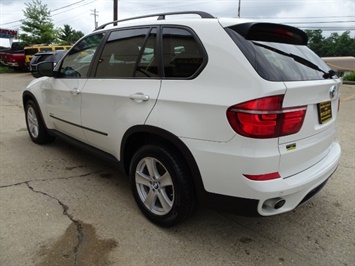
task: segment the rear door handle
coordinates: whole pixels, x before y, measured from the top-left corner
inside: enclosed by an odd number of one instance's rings
[[[129,95],[129,97],[131,100],[135,100],[134,101],[139,103],[148,101],[150,98],[149,96],[139,92],[140,93],[137,93]]]
[[[73,88],[75,89],[70,90],[71,94],[76,95],[80,94],[80,90],[77,88]]]

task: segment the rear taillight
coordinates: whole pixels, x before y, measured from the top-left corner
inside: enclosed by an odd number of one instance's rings
[[[272,138],[294,134],[300,131],[305,117],[307,107],[303,106],[288,108],[282,108],[283,99],[283,95],[277,95],[253,100],[232,106],[227,111],[227,118],[232,128],[239,134],[246,137],[257,138]]]

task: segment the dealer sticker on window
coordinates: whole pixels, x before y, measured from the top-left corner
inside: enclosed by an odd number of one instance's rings
[[[332,118],[332,112],[331,105],[331,101],[326,101],[328,102],[323,102],[318,104],[319,124],[323,124],[331,120]]]

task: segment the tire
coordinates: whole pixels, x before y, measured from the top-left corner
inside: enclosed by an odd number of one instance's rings
[[[130,177],[132,192],[135,199],[139,207],[145,216],[152,222],[160,226],[167,227],[173,226],[184,220],[195,212],[197,206],[194,191],[193,184],[184,163],[182,159],[169,149],[154,145],[146,145],[137,151],[132,159],[130,167]]]
[[[53,142],[55,138],[49,134],[45,125],[38,107],[37,106],[32,100],[30,100],[26,103],[25,108],[25,110],[26,124],[28,132],[33,142],[39,144],[45,144]]]

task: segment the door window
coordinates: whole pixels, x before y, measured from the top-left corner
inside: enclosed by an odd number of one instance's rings
[[[157,31],[154,27],[150,33],[144,45],[142,54],[139,60],[138,61],[137,68],[135,69],[134,76],[137,77],[158,77],[159,75],[158,62],[160,61],[157,59],[156,48],[156,41]]]
[[[204,55],[203,50],[193,36],[191,32],[185,29],[175,28],[163,28],[163,55],[164,69],[165,77],[173,77],[188,78],[194,75],[200,68],[204,62]]]
[[[99,33],[101,34],[92,35],[82,40],[74,46],[72,50],[69,51],[67,55],[64,59],[62,65],[60,69],[60,78],[87,78],[89,68],[94,56],[95,52],[101,41],[104,35],[103,33]]]
[[[136,76],[137,72],[137,69],[140,70],[144,67],[148,67],[150,62],[154,56],[154,46],[143,48],[147,38],[150,28],[142,28],[140,29],[132,29],[115,31],[111,33],[106,43],[100,58],[96,73],[96,78],[130,78]],[[147,43],[151,42],[149,36]],[[140,61],[141,54],[144,54]]]

